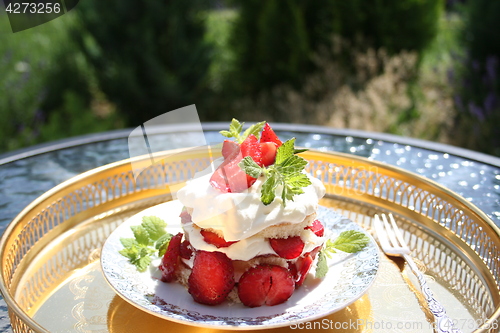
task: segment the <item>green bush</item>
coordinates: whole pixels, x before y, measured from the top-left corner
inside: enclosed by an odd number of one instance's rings
[[[280,1],[232,0],[240,14],[236,19],[230,44],[235,53],[235,71],[232,83],[239,80],[239,86],[244,93],[253,93],[268,90],[278,84],[289,84],[298,88],[303,82],[304,75],[316,70],[311,55],[317,53],[322,46],[331,47],[334,34],[353,44],[363,43],[364,48],[384,48],[391,56],[404,50],[421,52],[428,46],[435,36],[438,28],[438,21],[444,7],[443,0],[333,0],[317,1],[295,0]],[[351,59],[345,54],[344,65],[351,66]]]
[[[234,24],[230,44],[234,51],[236,72],[234,76],[244,93],[254,93],[261,90],[265,90],[279,83],[287,83],[297,86],[300,82],[301,76],[307,68],[309,61],[309,48],[307,32],[300,5],[302,1],[294,0],[281,1],[277,0],[264,1],[254,0],[233,1],[238,7],[239,15]]]
[[[205,89],[205,78],[209,65],[210,49],[204,41],[204,24],[202,14],[206,2],[200,0],[192,1],[175,0],[169,1],[146,0],[141,2],[118,0],[89,0],[78,3],[78,11],[85,34],[76,31],[74,36],[95,71],[99,87],[114,104],[130,126],[135,126],[165,112],[199,101]]]
[[[468,2],[464,7],[466,18],[466,23],[463,34],[468,55],[462,60],[462,66],[454,73],[459,79],[454,82],[457,90],[455,98],[455,106],[459,112],[455,120],[457,127],[462,134],[456,142],[461,145],[473,149],[500,156],[500,101],[500,37],[497,31],[500,18],[500,1],[474,0]]]
[[[361,0],[344,1],[340,0],[330,0],[334,11],[334,27],[333,32],[353,41],[358,34],[371,41],[373,47],[386,49],[391,55],[403,50],[419,52],[426,48],[436,35],[440,15],[444,7],[443,0],[377,0],[373,1]]]

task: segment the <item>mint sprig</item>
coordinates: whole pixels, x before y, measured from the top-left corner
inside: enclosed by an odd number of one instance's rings
[[[294,137],[281,145],[277,150],[275,163],[267,167],[261,167],[249,156],[245,157],[239,164],[240,168],[247,174],[254,178],[258,178],[263,173],[266,177],[261,189],[261,200],[265,205],[269,205],[276,197],[276,193],[280,188],[281,192],[280,194],[284,206],[287,200],[293,200],[294,195],[300,194],[304,193],[303,188],[312,184],[310,179],[302,172],[307,164],[305,159],[296,155],[296,151],[294,147],[295,141]]]
[[[124,248],[119,251],[120,254],[129,259],[130,263],[136,266],[138,271],[143,272],[148,268],[155,253],[161,258],[165,253],[172,235],[165,230],[167,224],[161,219],[155,216],[146,216],[142,218],[142,224],[130,227],[134,235],[134,238],[120,238],[120,241]]]
[[[237,142],[241,144],[247,137],[253,134],[259,139],[261,130],[262,130],[266,122],[267,121],[260,122],[255,124],[251,126],[241,134],[244,123],[240,123],[237,119],[233,118],[229,127],[229,131],[225,130],[220,131],[219,133],[226,137],[231,138],[235,138]]]
[[[326,274],[328,270],[327,258],[331,258],[331,254],[336,253],[338,249],[343,252],[351,253],[355,253],[361,250],[368,244],[370,240],[368,236],[364,233],[359,231],[352,230],[348,230],[341,233],[334,241],[328,240],[327,241],[323,249],[319,252],[318,257],[318,261],[316,267],[315,278],[323,278]]]

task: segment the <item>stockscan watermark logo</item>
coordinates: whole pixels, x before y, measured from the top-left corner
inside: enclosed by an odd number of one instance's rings
[[[79,0],[3,0],[12,30],[14,33],[34,27],[43,24],[61,16],[68,12],[78,4]]]

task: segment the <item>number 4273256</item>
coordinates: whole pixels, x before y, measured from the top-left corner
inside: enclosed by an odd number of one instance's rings
[[[35,14],[35,13],[40,14],[44,13],[48,14],[53,13],[61,13],[61,3],[38,3],[24,2],[22,3],[9,3],[6,8],[6,12],[12,14],[24,14],[28,13]]]

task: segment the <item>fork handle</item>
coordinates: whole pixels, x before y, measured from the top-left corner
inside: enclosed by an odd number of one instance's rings
[[[454,324],[452,319],[447,315],[445,310],[443,306],[435,299],[432,292],[428,286],[424,274],[419,270],[417,266],[413,260],[410,256],[405,254],[404,258],[412,271],[417,277],[423,294],[426,300],[430,310],[433,314],[435,319],[435,328],[436,332],[441,333],[463,333],[460,329],[456,328]]]

